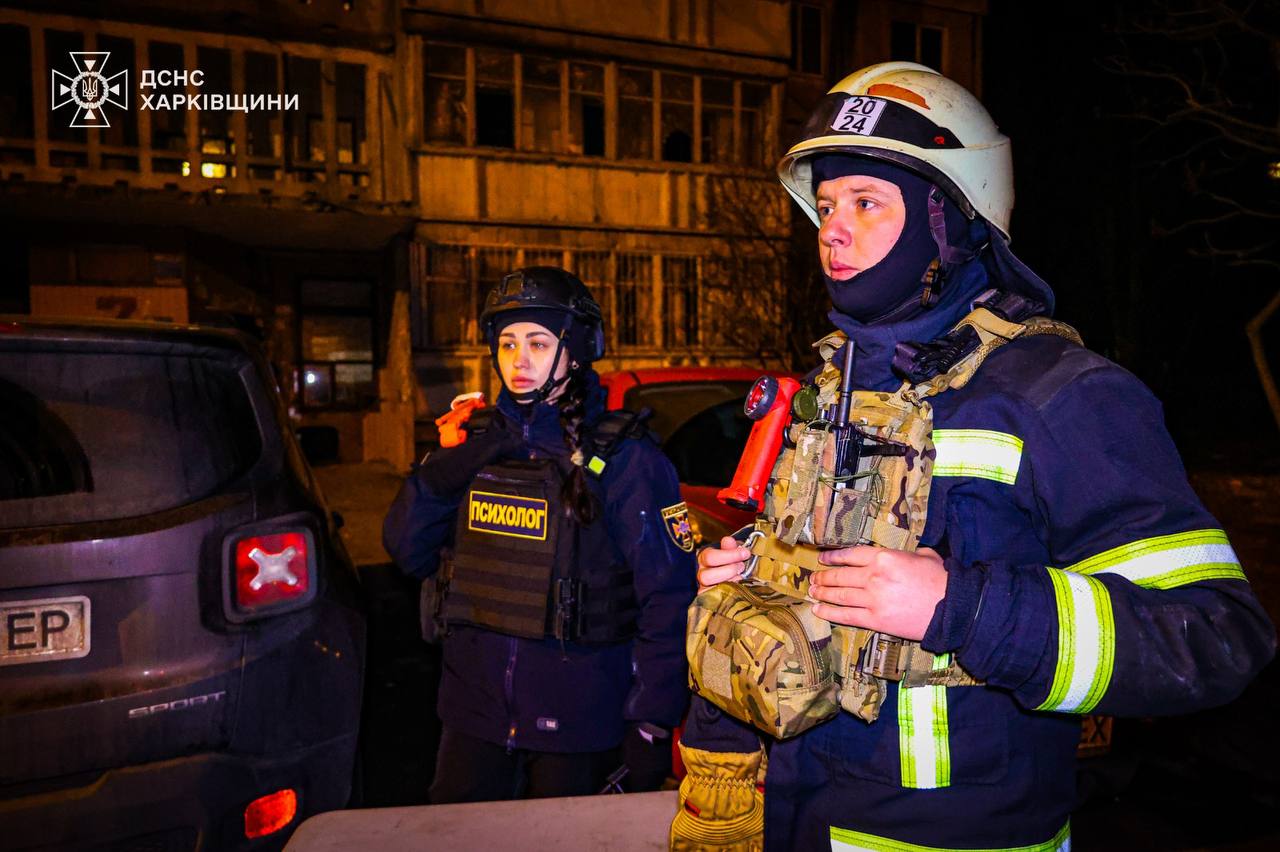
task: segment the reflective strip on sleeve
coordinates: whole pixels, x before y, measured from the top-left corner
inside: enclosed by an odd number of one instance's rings
[[[1144,588],[1165,590],[1199,581],[1217,579],[1246,579],[1240,563],[1223,530],[1206,529],[1144,539],[1111,549],[1063,569],[1083,575],[1116,574]]]
[[[968,477],[984,478],[1011,485],[1016,481],[1023,448],[1023,441],[1014,435],[994,431],[970,429],[935,429],[932,434],[936,455],[933,476]]]
[[[898,694],[898,710],[900,759],[903,788],[932,789],[951,785],[947,697],[945,686],[922,686],[911,688],[900,688]],[[934,670],[945,669],[950,663],[950,655],[935,655],[933,665]]]
[[[1066,712],[1089,713],[1106,692],[1113,672],[1115,645],[1115,628],[1109,590],[1098,579],[1047,567],[1053,585],[1058,621],[1058,653],[1053,681],[1048,697],[1037,709]]]
[[[928,846],[900,841],[860,832],[834,827],[830,827],[831,847],[834,852],[958,852],[952,847]],[[978,850],[971,850],[966,847],[967,852],[1070,852],[1071,847],[1070,824],[1066,823],[1053,838],[1041,843],[1017,847],[993,848]]]

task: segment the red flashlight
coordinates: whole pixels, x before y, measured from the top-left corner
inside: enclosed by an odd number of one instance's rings
[[[759,513],[770,473],[780,450],[785,430],[790,420],[792,398],[801,385],[795,379],[764,376],[757,380],[748,394],[744,406],[744,413],[755,421],[731,484],[717,493],[717,499],[728,506]]]

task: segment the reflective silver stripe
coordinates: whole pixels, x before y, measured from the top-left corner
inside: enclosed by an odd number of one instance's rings
[[[1052,568],[1046,568],[1053,586],[1058,620],[1058,651],[1053,682],[1048,697],[1037,709],[1067,712],[1088,713],[1097,705],[1109,686],[1114,664],[1115,630],[1110,594],[1105,585],[1093,578]]]
[[[1167,589],[1209,579],[1246,579],[1240,563],[1223,530],[1205,529],[1149,538],[1116,547],[1070,566],[1063,570],[1086,575],[1117,574],[1144,588]]]
[[[929,846],[905,842],[860,832],[834,827],[830,827],[831,849],[835,852],[961,852],[953,847]],[[1017,847],[991,848],[980,850],[972,850],[966,847],[967,852],[1070,852],[1071,848],[1070,823],[1066,823],[1051,839],[1041,843]]]
[[[1016,481],[1023,449],[1023,441],[1014,435],[996,431],[972,429],[935,429],[932,434],[936,455],[933,471],[933,476],[966,477],[984,478],[1012,485]]]
[[[951,782],[947,690],[946,686],[923,686],[911,688],[900,688],[898,694],[898,710],[901,781],[903,788],[932,789],[949,786]],[[945,669],[950,663],[950,655],[934,655],[933,670]]]

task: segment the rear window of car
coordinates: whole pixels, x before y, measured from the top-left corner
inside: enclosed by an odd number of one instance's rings
[[[103,521],[138,516],[177,507],[209,496],[250,469],[261,454],[262,440],[253,406],[240,372],[248,359],[234,354],[173,346],[152,351],[86,351],[62,346],[44,350],[29,345],[0,349],[0,492],[0,527],[5,529]]]
[[[663,444],[663,449],[676,468],[680,482],[686,485],[724,487],[731,482],[754,423],[743,413],[743,400],[731,400],[714,405],[690,418]]]
[[[656,412],[649,425],[663,438],[663,450],[675,467],[680,482],[686,485],[724,487],[731,481],[753,424],[743,412],[743,404],[752,382],[725,381],[721,382],[692,382],[640,385],[628,390],[623,407],[634,411],[647,405]]]

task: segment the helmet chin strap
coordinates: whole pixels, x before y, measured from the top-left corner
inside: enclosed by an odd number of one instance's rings
[[[565,349],[565,342],[567,334],[572,323],[572,315],[567,314],[563,322],[557,340],[557,349],[551,362],[552,368],[547,379],[539,388],[529,391],[517,392],[507,387],[508,392],[515,401],[520,404],[538,404],[544,402],[556,390],[567,382],[572,374],[572,370],[567,370],[564,376],[558,379],[554,377],[556,365]],[[492,355],[495,368],[501,377],[501,370],[498,363],[496,346]]]

